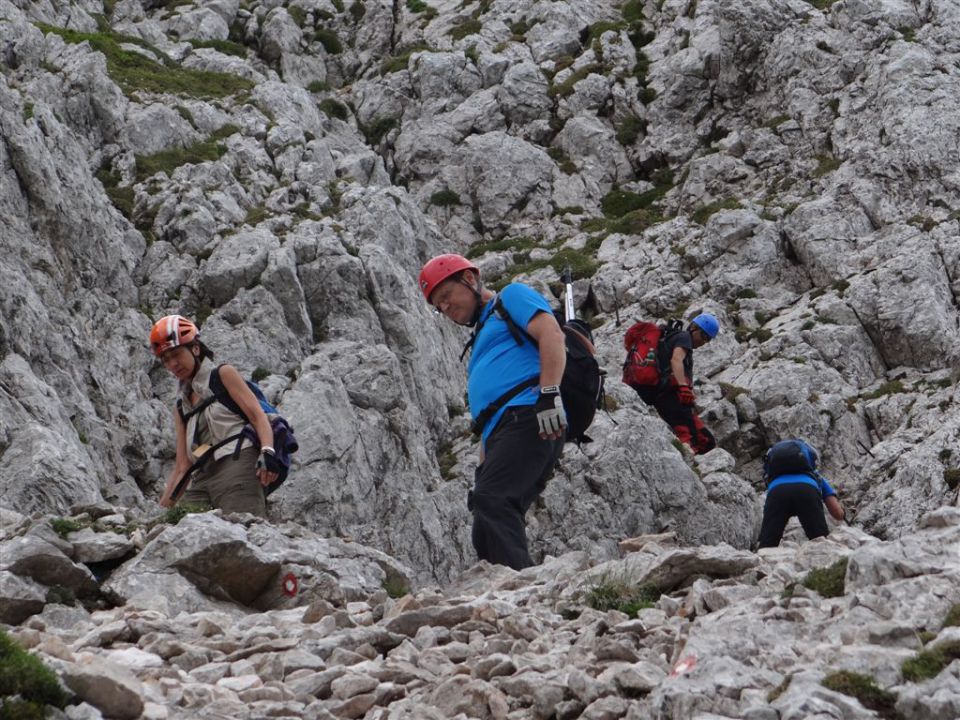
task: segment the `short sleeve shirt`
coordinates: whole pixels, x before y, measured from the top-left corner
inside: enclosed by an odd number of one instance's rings
[[[671,334],[664,342],[664,349],[665,357],[663,358],[661,367],[666,368],[666,372],[669,373],[670,362],[674,349],[678,347],[684,348],[686,351],[683,363],[683,368],[685,376],[692,381],[693,375],[693,344],[691,335],[688,331],[682,330]]]
[[[540,376],[539,350],[532,339],[521,333],[523,342],[518,344],[507,323],[494,309],[495,297],[483,308],[478,323],[482,325],[473,346],[468,367],[468,398],[472,417],[476,419],[485,408],[523,381]],[[504,309],[519,329],[524,330],[538,312],[553,313],[550,305],[542,295],[521,283],[510,283],[498,294]],[[535,385],[526,389],[513,398],[491,418],[482,431],[482,441],[486,440],[507,407],[536,404],[539,388]]]

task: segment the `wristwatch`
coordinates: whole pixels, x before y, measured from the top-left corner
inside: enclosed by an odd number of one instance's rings
[[[542,386],[540,389],[540,394],[560,394],[560,385],[549,385],[547,386]]]

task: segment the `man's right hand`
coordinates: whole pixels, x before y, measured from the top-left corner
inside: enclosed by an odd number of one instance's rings
[[[680,404],[687,406],[691,406],[695,404],[695,396],[692,389],[689,385],[678,385],[677,391]]]

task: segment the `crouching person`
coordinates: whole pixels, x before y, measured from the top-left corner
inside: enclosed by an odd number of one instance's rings
[[[791,517],[797,517],[808,539],[826,536],[829,532],[824,512],[824,505],[836,521],[845,520],[845,513],[834,489],[826,479],[817,471],[818,455],[815,449],[802,440],[791,439],[778,442],[768,450],[764,463],[764,479],[768,486],[758,544],[759,548],[779,546],[784,530]]]

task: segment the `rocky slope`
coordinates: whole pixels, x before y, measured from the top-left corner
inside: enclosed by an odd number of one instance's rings
[[[62,694],[47,718],[246,719],[275,718],[398,720],[573,720],[669,718],[780,720],[823,718],[923,720],[960,717],[960,510],[948,507],[925,516],[918,531],[884,542],[850,526],[838,529],[828,538],[796,545],[796,533],[781,547],[754,554],[725,545],[679,547],[672,532],[625,541],[623,558],[594,564],[585,552],[568,553],[521,572],[480,563],[447,588],[424,587],[408,593],[409,572],[379,552],[320,538],[291,524],[278,529],[263,521],[230,522],[214,513],[189,516],[173,527],[162,524],[124,544],[118,526],[125,518],[105,506],[88,506],[75,519],[77,530],[4,512],[2,587],[12,578],[39,597],[0,605],[0,622],[21,623],[10,635],[56,673]],[[98,590],[88,568],[104,568],[104,558],[128,557],[139,548]],[[58,598],[41,598],[55,577]],[[125,595],[126,603],[111,607],[109,595]],[[70,603],[74,590],[89,609]]]
[[[766,445],[786,435],[804,435],[823,451],[825,470],[853,507],[858,528],[888,541],[915,531],[924,512],[957,502],[960,467],[958,395],[960,260],[958,119],[960,8],[951,3],[848,0],[577,2],[298,0],[291,2],[0,2],[0,243],[0,482],[3,506],[20,513],[59,512],[105,500],[148,519],[173,457],[169,407],[174,385],[145,348],[150,321],[170,311],[194,316],[219,358],[256,375],[297,429],[302,451],[289,484],[271,498],[271,516],[328,537],[346,536],[401,560],[417,580],[448,582],[472,563],[465,498],[476,457],[463,409],[462,333],[429,313],[414,283],[420,263],[440,250],[470,253],[493,284],[519,278],[552,295],[558,270],[570,264],[608,372],[611,414],[599,416],[584,452],[571,448],[529,521],[536,556],[583,552],[592,562],[614,558],[621,538],[670,529],[685,544],[751,545],[759,516],[758,457]],[[724,448],[695,463],[675,449],[666,427],[617,382],[624,325],[636,318],[688,316],[703,308],[718,314],[726,331],[697,357],[699,404]]]

